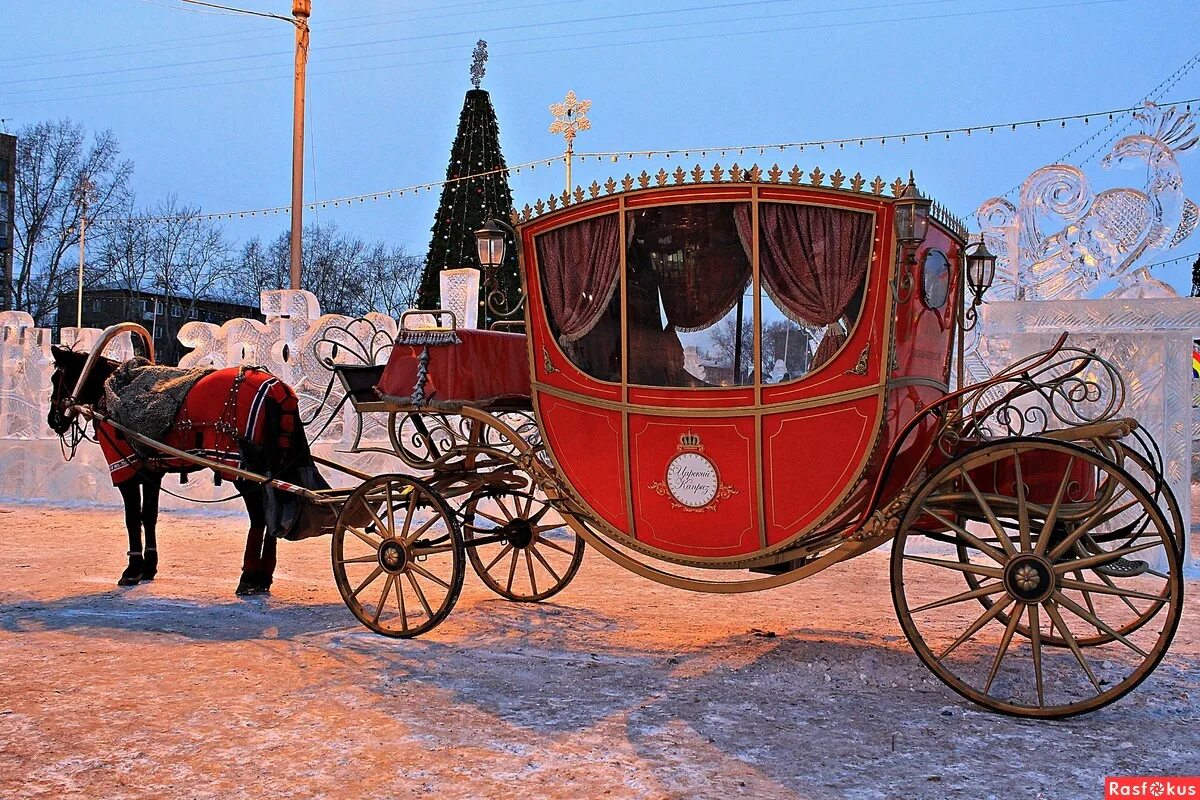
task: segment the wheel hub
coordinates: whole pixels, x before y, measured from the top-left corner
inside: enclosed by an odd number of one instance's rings
[[[379,563],[384,570],[390,573],[402,573],[405,569],[409,558],[407,551],[402,543],[394,539],[384,541],[379,550]]]
[[[534,534],[533,527],[528,520],[520,518],[510,521],[504,528],[502,534],[507,541],[514,547],[518,549],[523,549],[528,547],[534,541]]]
[[[1006,591],[1017,600],[1030,604],[1042,602],[1052,594],[1056,587],[1054,572],[1049,562],[1041,555],[1026,553],[1014,557],[1005,568],[1003,580]]]

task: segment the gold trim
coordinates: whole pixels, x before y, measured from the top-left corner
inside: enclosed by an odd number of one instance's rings
[[[867,374],[871,347],[869,340],[864,346],[854,367],[845,371],[845,375],[861,376]]]

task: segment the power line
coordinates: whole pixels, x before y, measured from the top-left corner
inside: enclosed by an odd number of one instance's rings
[[[988,15],[1126,2],[1131,0],[1076,0],[1076,2],[1063,2],[1003,9],[994,9],[915,16],[911,15],[879,20],[862,20],[787,27],[774,27],[766,29],[741,29],[702,34],[572,46],[572,50],[607,49],[648,44],[660,45],[666,42],[678,42],[795,31],[802,31],[904,22],[923,21],[959,17]],[[249,80],[167,86],[129,91],[21,101],[11,101],[10,106],[54,101],[60,102],[111,97],[188,88],[202,88],[265,81],[268,77]],[[421,62],[405,62],[334,71],[312,71],[313,78],[362,72],[382,69],[460,63],[460,59],[444,59]],[[494,57],[510,57],[562,53],[560,48],[492,53]],[[628,30],[649,30],[645,25],[635,29],[620,29],[606,33],[622,33]],[[362,45],[331,45],[323,49],[332,49]],[[405,39],[377,41],[365,44],[392,43]],[[914,0],[913,5],[943,0]],[[709,22],[694,22],[685,24],[712,24]],[[379,56],[357,56],[362,58]]]

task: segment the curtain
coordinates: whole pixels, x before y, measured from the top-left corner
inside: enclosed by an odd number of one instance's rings
[[[573,342],[587,335],[602,317],[619,282],[620,249],[619,220],[615,213],[565,226],[540,235],[537,239],[538,261],[542,276],[546,307],[562,342]]]
[[[809,205],[762,203],[759,207],[760,235],[759,249],[761,282],[768,295],[784,314],[802,325],[828,327],[813,359],[813,369],[832,357],[845,341],[848,307],[863,283],[867,271],[873,234],[872,217],[867,213]],[[739,209],[738,228],[744,239],[749,228],[748,208],[744,213]]]
[[[676,215],[689,215],[684,219],[667,217],[654,229],[646,232],[650,239],[669,232],[684,250],[683,262],[677,266],[671,264],[654,269],[668,323],[678,331],[686,333],[704,330],[722,319],[739,301],[751,279],[750,251],[742,245],[735,223],[738,213],[749,214],[749,205],[737,204],[731,220],[729,204],[698,204],[669,210]]]

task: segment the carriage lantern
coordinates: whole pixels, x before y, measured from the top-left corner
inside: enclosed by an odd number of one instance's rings
[[[489,218],[481,228],[475,231],[478,258],[481,266],[485,271],[493,270],[503,263],[506,252],[506,234],[499,226],[494,218]]]
[[[965,251],[966,274],[969,287],[973,294],[974,305],[979,305],[982,301],[982,297],[991,286],[994,279],[997,256],[989,252],[985,244],[982,240],[969,246]]]
[[[907,186],[895,203],[895,214],[897,237],[902,247],[908,251],[910,262],[915,263],[915,251],[925,239],[928,231],[932,200],[923,196],[918,189],[910,172],[910,178]]]

